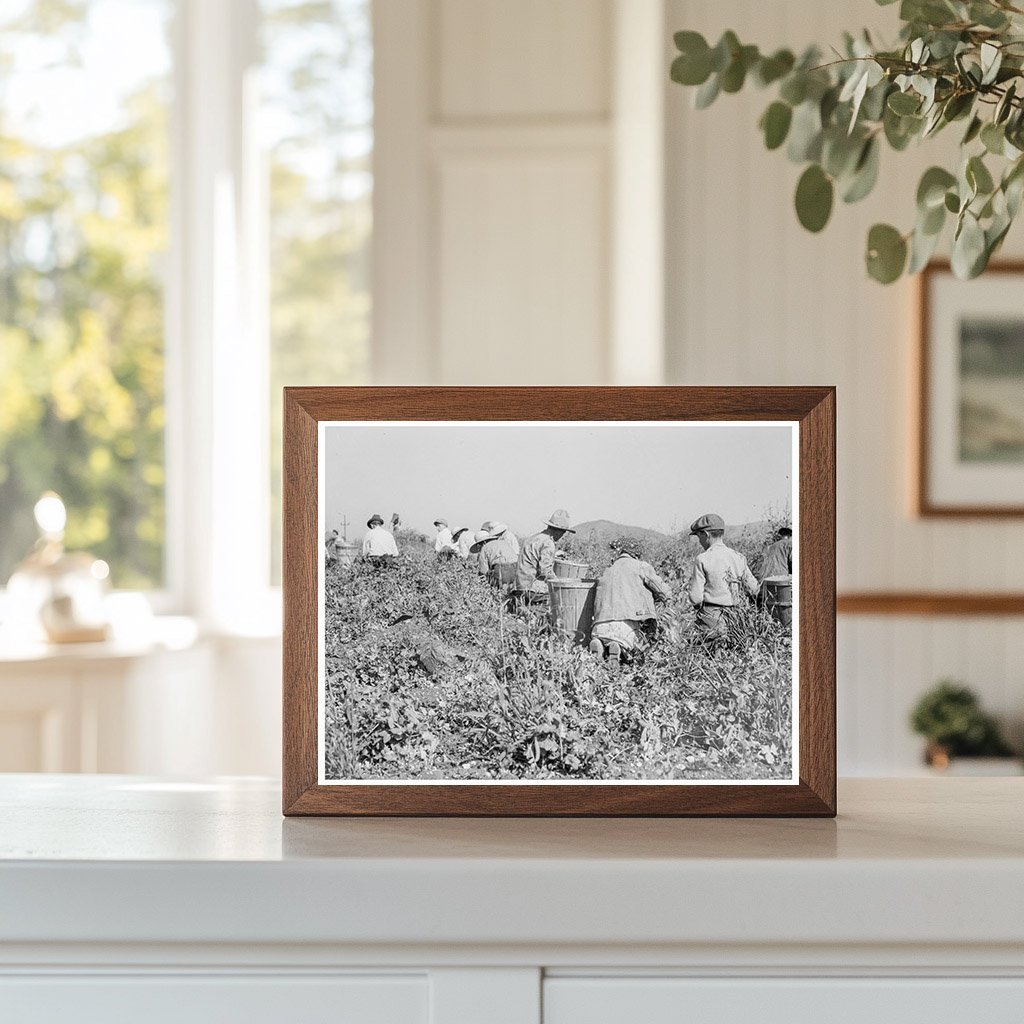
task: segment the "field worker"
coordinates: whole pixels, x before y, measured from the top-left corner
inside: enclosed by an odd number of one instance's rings
[[[392,514],[391,521],[391,530],[392,534],[396,533],[399,527],[401,522],[399,514],[396,512]]]
[[[724,544],[725,523],[721,516],[710,513],[701,516],[691,525],[690,536],[696,536],[703,550],[697,557],[688,586],[688,597],[697,610],[695,622],[699,632],[712,636],[722,636],[726,633],[727,617],[731,609],[738,607],[741,587],[752,597],[756,596],[759,586],[742,554]]]
[[[452,558],[457,552],[457,547],[453,539],[452,533],[445,519],[441,518],[435,520],[433,524],[437,531],[434,543],[434,549],[439,558]]]
[[[768,577],[792,575],[792,529],[788,526],[783,526],[776,531],[774,541],[767,550],[761,572],[762,583]]]
[[[546,522],[543,530],[529,538],[523,545],[518,558],[513,592],[518,604],[547,602],[548,597],[547,581],[555,578],[554,565],[557,543],[567,533],[574,533],[568,512],[557,508]]]
[[[336,562],[338,554],[337,548],[338,532],[335,528],[327,532],[325,540],[326,558],[328,564]]]
[[[367,522],[368,532],[364,535],[362,547],[362,554],[371,563],[378,566],[390,564],[398,554],[398,550],[393,534],[384,528],[384,521],[381,516],[375,514]]]
[[[491,522],[489,530],[478,532],[477,536],[481,544],[481,548],[478,558],[479,572],[487,577],[489,582],[496,586],[513,582],[518,558],[518,545],[512,543],[510,532],[505,524],[498,522]]]
[[[669,601],[672,592],[649,563],[641,559],[641,545],[637,538],[621,537],[610,543],[615,557],[612,565],[601,575],[596,589],[594,623],[590,651],[602,657],[606,649],[612,666],[619,664],[623,655],[628,660],[637,648],[645,630],[649,629],[658,621],[654,604]]]
[[[453,536],[458,557],[464,561],[468,560],[472,547],[476,544],[475,533],[467,528],[463,527],[456,531]]]

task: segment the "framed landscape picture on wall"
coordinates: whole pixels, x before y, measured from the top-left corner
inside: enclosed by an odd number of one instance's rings
[[[832,388],[290,388],[285,391],[284,534],[284,811],[288,814],[409,815],[830,815],[835,813],[835,400]]]
[[[1024,263],[992,263],[981,278],[965,281],[955,278],[947,263],[934,263],[922,273],[920,283],[918,366],[917,512],[923,516],[1024,516]]]

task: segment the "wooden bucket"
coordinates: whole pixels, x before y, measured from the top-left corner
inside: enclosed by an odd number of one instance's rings
[[[360,550],[360,545],[349,542],[339,542],[336,543],[337,561],[343,565],[348,565],[353,563]]]
[[[762,585],[763,589],[765,607],[776,621],[784,625],[792,625],[792,577],[788,575],[765,577]]]
[[[557,577],[568,579],[582,579],[586,577],[589,567],[588,563],[582,563],[568,560],[556,559],[554,563],[554,571]]]
[[[588,643],[593,623],[597,580],[591,579],[557,579],[548,581],[550,604],[550,618],[553,629],[570,636],[578,643]]]

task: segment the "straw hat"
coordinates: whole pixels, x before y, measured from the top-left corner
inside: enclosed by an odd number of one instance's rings
[[[374,514],[367,522],[367,527],[371,528],[376,525],[383,525],[384,521],[382,517],[376,514]]]
[[[508,529],[507,525],[498,521],[493,521],[490,525],[490,529],[489,533],[491,538],[496,538],[506,533]]]
[[[571,522],[569,514],[565,509],[556,509],[551,515],[544,525],[568,532],[575,533],[575,529],[571,526]]]
[[[433,525],[448,528],[448,521],[442,518],[438,518],[433,521]]]

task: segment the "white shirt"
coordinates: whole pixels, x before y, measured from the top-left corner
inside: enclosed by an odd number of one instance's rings
[[[457,550],[460,558],[464,559],[468,559],[471,549],[475,543],[475,535],[473,531],[468,529],[461,534],[457,543]]]
[[[362,550],[363,556],[398,555],[398,549],[393,536],[390,532],[381,526],[375,526],[366,533],[363,540]]]
[[[457,550],[452,538],[452,533],[449,527],[444,527],[438,530],[435,540],[435,552],[439,553],[445,550]]]

